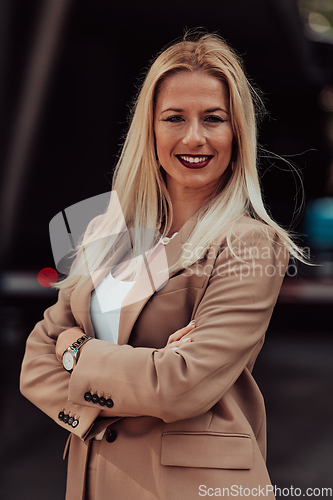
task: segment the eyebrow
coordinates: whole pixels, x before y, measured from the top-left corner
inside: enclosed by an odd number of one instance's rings
[[[225,114],[229,114],[229,112],[228,111],[224,109],[219,107],[214,107],[216,108],[210,108],[205,110],[204,112],[207,113],[211,113],[217,111],[221,111],[227,113]],[[169,108],[167,109],[162,111],[161,113],[164,113],[170,111],[176,112],[178,113],[183,112],[183,109],[179,108]]]
[[[164,113],[168,111],[179,112],[183,112],[183,110],[179,108],[180,109],[176,108],[169,108],[167,109],[162,111],[161,113]]]
[[[222,111],[226,113],[227,114],[228,114],[230,113],[226,110],[222,108],[218,107],[214,108],[211,108],[206,110],[205,112],[210,113],[217,111]]]

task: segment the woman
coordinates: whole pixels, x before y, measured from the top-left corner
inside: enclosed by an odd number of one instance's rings
[[[67,500],[95,499],[192,499],[204,496],[238,495],[264,495],[274,498],[265,464],[265,410],[262,396],[251,374],[254,363],[264,341],[264,337],[288,262],[288,253],[302,259],[301,252],[285,232],[267,215],[261,197],[256,165],[256,126],[254,104],[258,99],[247,80],[237,57],[224,41],[215,35],[206,34],[174,44],[160,54],[150,68],[137,100],[130,128],[115,173],[110,206],[105,215],[92,221],[78,250],[76,261],[68,278],[61,283],[58,302],[45,312],[44,320],[36,325],[28,340],[21,378],[21,392],[60,425],[71,432],[66,452],[69,456]],[[112,334],[100,322],[103,300],[108,304],[109,288],[121,296],[121,309],[112,319]],[[79,338],[75,353],[69,348]],[[117,199],[122,207],[115,217]]]

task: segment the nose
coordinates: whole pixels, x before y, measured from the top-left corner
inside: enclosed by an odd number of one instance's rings
[[[194,121],[190,123],[189,123],[186,129],[185,135],[182,141],[184,145],[191,147],[196,147],[204,145],[206,142],[206,140],[203,127],[198,121]]]

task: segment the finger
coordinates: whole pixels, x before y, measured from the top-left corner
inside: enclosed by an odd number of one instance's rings
[[[187,343],[189,343],[192,341],[191,338],[187,337],[177,341],[175,341],[165,346],[164,350],[169,349],[175,349],[179,348],[183,346]]]
[[[61,353],[58,347],[56,350],[56,356],[59,362],[62,362],[62,351]]]
[[[192,321],[186,326],[178,330],[174,333],[169,336],[167,344],[179,340],[185,335],[191,331],[195,328],[195,324],[194,321]]]
[[[167,344],[171,343],[175,341],[181,340],[182,338],[193,330],[195,326],[194,324],[190,325],[189,325],[177,331],[168,338]]]

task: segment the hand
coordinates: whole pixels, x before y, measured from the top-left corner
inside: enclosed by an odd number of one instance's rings
[[[82,330],[78,327],[75,327],[65,330],[59,334],[56,344],[56,356],[59,362],[62,364],[62,356],[65,350],[79,338],[84,334],[83,330]]]
[[[195,328],[195,324],[193,320],[189,324],[181,329],[177,330],[176,332],[169,336],[168,341],[166,345],[161,351],[164,351],[170,349],[175,350],[180,347],[185,344],[183,343],[191,342],[191,339],[188,334]]]

